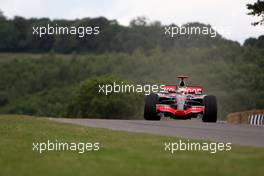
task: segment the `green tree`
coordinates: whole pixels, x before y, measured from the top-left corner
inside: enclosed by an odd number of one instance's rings
[[[244,45],[245,46],[249,46],[259,48],[261,49],[264,48],[264,35],[261,36],[257,37],[259,38],[249,38],[245,40]]]
[[[0,21],[5,20],[6,20],[6,18],[3,13],[1,9],[0,10]]]
[[[117,76],[104,76],[98,77],[84,81],[81,85],[77,92],[73,97],[71,101],[68,105],[66,109],[66,116],[70,117],[89,118],[103,118],[118,119],[123,118],[125,119],[135,117],[133,118],[138,118],[143,106],[143,96],[133,93],[111,93],[107,95],[103,92],[100,92],[99,86],[108,85],[113,85],[114,82],[119,85],[124,84],[131,84],[131,82],[124,80]]]
[[[259,21],[255,22],[254,22],[251,24],[255,26],[258,25],[263,25],[264,23],[264,2],[263,0],[259,0],[253,4],[247,4],[248,11],[249,10],[251,11],[248,14],[248,15],[257,16],[261,18]]]

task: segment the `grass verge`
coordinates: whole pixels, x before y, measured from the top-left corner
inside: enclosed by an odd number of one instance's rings
[[[148,175],[152,176],[165,175],[193,175],[198,176],[215,175],[240,175],[238,176],[251,175],[257,176],[264,174],[264,169],[263,165],[264,159],[264,152],[263,148],[238,146],[232,146],[232,150],[228,152],[218,152],[214,155],[207,152],[188,151],[188,152],[179,151],[172,154],[164,151],[164,142],[178,142],[180,138],[115,131],[104,129],[92,128],[75,125],[63,124],[35,117],[15,115],[0,115],[0,175],[7,176],[23,175],[27,176],[66,175],[81,175],[85,176],[90,175],[102,176],[106,175],[125,176]],[[86,152],[83,154],[73,151],[49,151],[41,154],[32,150],[32,142],[45,142],[48,140],[56,140],[66,142],[100,142],[101,146],[99,152]]]

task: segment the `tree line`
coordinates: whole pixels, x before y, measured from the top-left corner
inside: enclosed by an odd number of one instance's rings
[[[216,38],[211,38],[207,36],[200,35],[194,36],[179,36],[172,38],[164,35],[164,26],[158,21],[151,22],[143,17],[139,17],[132,20],[129,26],[120,25],[116,20],[109,20],[105,17],[77,19],[73,20],[66,20],[62,19],[58,20],[52,20],[48,18],[32,18],[26,19],[17,15],[13,19],[8,19],[2,14],[0,14],[0,52],[19,52],[42,53],[50,52],[61,53],[96,53],[119,52],[123,52],[130,53],[139,48],[146,50],[150,50],[156,47],[160,47],[165,50],[170,48],[197,47],[212,47],[225,44],[228,40],[224,39],[219,33]],[[47,26],[47,24],[54,26],[60,26],[69,27],[73,26],[77,27],[84,26],[100,27],[100,34],[95,36],[83,37],[81,38],[77,35],[50,35],[46,34],[41,37],[37,35],[33,35],[33,28],[40,26]],[[202,28],[209,25],[202,24],[197,22],[184,24],[187,26],[193,26]],[[170,25],[177,26],[174,23]]]
[[[228,44],[225,46],[210,48],[206,47],[202,48],[178,48],[165,51],[158,47],[150,51],[146,51],[139,49],[131,53],[79,54],[57,54],[53,53],[45,54],[0,54],[0,113],[28,114],[41,116],[68,117],[107,118],[142,118],[143,110],[144,95],[140,94],[112,94],[107,96],[98,94],[98,84],[110,84],[114,82],[127,82],[130,84],[179,84],[174,76],[182,74],[191,76],[187,83],[190,85],[200,85],[205,88],[204,93],[214,95],[218,98],[219,112],[219,118],[224,119],[227,114],[231,112],[241,111],[255,109],[263,109],[264,103],[264,93],[263,89],[264,83],[264,74],[263,70],[264,52],[263,48],[249,47],[244,47]]]

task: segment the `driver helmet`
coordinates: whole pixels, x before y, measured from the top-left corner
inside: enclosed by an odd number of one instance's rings
[[[176,93],[181,94],[185,94],[186,92],[186,87],[178,87],[176,91]]]

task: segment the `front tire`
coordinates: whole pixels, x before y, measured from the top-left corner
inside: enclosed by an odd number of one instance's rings
[[[209,95],[210,96],[205,96],[204,99],[204,110],[203,119],[202,117],[203,122],[208,122],[215,123],[217,120],[217,101],[215,96]]]
[[[145,99],[144,115],[144,119],[147,120],[153,120],[158,121],[162,118],[157,114],[156,108],[156,106],[158,99],[158,95],[153,93],[150,93],[152,94],[146,96]]]

